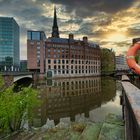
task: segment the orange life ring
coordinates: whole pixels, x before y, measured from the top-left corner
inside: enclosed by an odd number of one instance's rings
[[[140,42],[135,43],[132,47],[131,46],[127,53],[126,57],[127,63],[130,69],[132,69],[135,73],[140,74],[140,66],[136,63],[135,58],[135,56],[138,49],[139,51],[140,47]]]

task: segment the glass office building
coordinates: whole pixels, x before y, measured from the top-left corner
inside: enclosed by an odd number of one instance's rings
[[[4,17],[0,17],[0,71],[17,71],[19,67],[20,62],[19,59],[19,27],[17,23],[14,19],[15,18]]]

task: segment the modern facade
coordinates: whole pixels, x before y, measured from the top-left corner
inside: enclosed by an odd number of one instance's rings
[[[116,70],[129,70],[129,68],[126,61],[126,57],[124,55],[120,55],[115,57],[116,59]]]
[[[0,17],[0,71],[18,71],[20,62],[19,59],[19,27],[17,23],[14,18],[4,17]]]
[[[36,38],[32,39],[31,38],[31,34],[34,33],[42,33],[38,31],[28,31],[27,51],[28,63],[28,69],[31,71],[36,71],[42,73],[43,73],[49,77],[67,77],[88,76],[93,76],[100,75],[101,62],[100,59],[100,48],[98,44],[88,42],[88,38],[86,36],[81,40],[75,40],[73,34],[69,34],[69,38],[60,38],[59,34],[59,30],[57,22],[56,9],[55,7],[54,13],[54,17],[52,31],[52,36],[46,39],[41,39],[42,43],[40,43],[40,40]],[[39,58],[37,50],[38,45],[40,44],[38,43],[43,44],[40,48],[40,65],[37,64],[37,58]]]

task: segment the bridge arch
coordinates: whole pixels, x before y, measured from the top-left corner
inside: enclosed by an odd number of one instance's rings
[[[32,75],[24,75],[20,76],[14,76],[13,82],[15,83],[16,82],[23,79],[27,78],[32,79],[33,78]]]

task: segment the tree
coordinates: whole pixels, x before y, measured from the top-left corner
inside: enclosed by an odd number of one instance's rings
[[[30,119],[31,119],[32,115],[33,115],[33,111],[32,111],[35,106],[38,105],[39,102],[37,98],[37,94],[38,92],[34,89],[30,87],[22,88],[21,89],[21,90],[15,93],[13,89],[14,89],[14,86],[11,86],[7,88],[0,91],[0,127],[3,131],[7,130],[12,132],[20,129],[24,126],[21,125],[24,124],[25,120]],[[2,79],[1,77],[0,75],[0,79]],[[1,83],[0,85],[2,85]]]
[[[114,71],[115,69],[115,53],[113,51],[106,48],[102,48],[101,51],[101,72],[104,73],[109,73]]]
[[[1,75],[0,76],[0,90],[4,84],[4,81]]]

